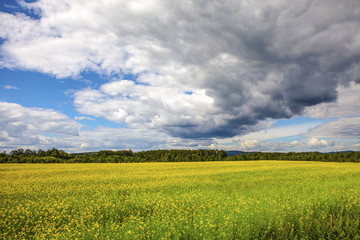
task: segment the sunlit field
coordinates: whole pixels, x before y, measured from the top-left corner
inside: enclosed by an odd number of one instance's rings
[[[46,238],[69,239],[254,239],[360,239],[360,164],[354,163],[288,162],[283,161],[250,161],[242,162],[149,163],[115,164],[0,164],[0,239],[39,239]]]

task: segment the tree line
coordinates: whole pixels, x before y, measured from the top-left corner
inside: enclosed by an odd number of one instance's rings
[[[119,163],[142,162],[180,162],[215,161],[238,161],[261,160],[276,160],[299,161],[312,161],[335,162],[360,162],[360,152],[340,152],[330,153],[308,152],[271,153],[265,152],[249,152],[251,153],[242,152],[236,155],[228,156],[227,152],[223,150],[211,150],[207,149],[191,150],[153,150],[137,152],[130,150],[120,150],[116,151],[108,150],[102,150],[97,152],[79,153],[67,153],[64,151],[53,148],[45,151],[41,149],[37,150],[23,149],[12,150],[8,155],[6,152],[0,153],[0,163]]]
[[[7,154],[6,152],[0,153],[0,163],[99,163],[148,162],[180,162],[203,161],[222,161],[228,156],[225,150],[210,150],[206,149],[196,150],[154,150],[135,152],[131,150],[121,150],[117,151],[107,150],[102,150],[98,152],[92,152],[76,154],[66,153],[65,151],[54,148],[46,151],[39,149],[40,150],[20,149],[14,150]]]
[[[286,153],[270,152],[258,152],[244,153],[237,155],[229,156],[226,160],[233,161],[259,160],[274,160],[297,161],[310,161],[333,162],[360,162],[360,152],[348,151],[350,152],[334,152],[330,153],[310,152],[290,152]]]

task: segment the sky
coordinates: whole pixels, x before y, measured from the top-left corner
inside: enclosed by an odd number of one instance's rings
[[[31,1],[1,0],[0,8],[0,152],[16,149],[49,149],[54,147],[69,152],[82,152],[109,149],[131,149],[135,151],[155,149],[216,149],[250,151],[318,151],[322,152],[351,150],[360,151],[360,6],[358,0],[298,0],[282,0],[264,1],[260,0],[212,1],[194,0],[172,1],[150,0],[45,0]]]

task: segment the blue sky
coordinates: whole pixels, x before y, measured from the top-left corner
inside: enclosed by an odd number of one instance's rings
[[[4,0],[0,5],[0,145],[0,151],[10,151],[17,148],[46,149],[54,147],[70,152],[94,151],[104,149],[131,149],[135,150],[187,148],[211,148],[248,151],[326,151],[360,150],[360,37],[360,19],[356,11],[358,1],[270,1],[226,1],[222,4],[210,3],[203,5],[197,1],[166,2],[162,1],[91,1],[63,0],[54,2],[44,1],[16,1]]]

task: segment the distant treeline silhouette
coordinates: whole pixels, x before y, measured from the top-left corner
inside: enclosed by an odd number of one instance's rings
[[[104,150],[97,152],[80,153],[76,154],[67,152],[53,148],[46,151],[42,150],[19,149],[11,151],[8,155],[6,152],[0,153],[0,163],[120,163],[143,162],[187,162],[210,161],[238,161],[261,160],[276,160],[299,161],[311,161],[334,162],[360,162],[360,152],[338,152],[330,153],[308,152],[271,153],[263,152],[252,152],[248,153],[244,152],[230,156],[223,150],[210,150],[206,149],[192,150],[154,150],[135,152],[131,150],[122,150],[116,151],[108,150]]]
[[[290,152],[286,153],[270,152],[258,152],[244,153],[227,157],[227,160],[232,161],[260,160],[275,160],[298,161],[310,161],[333,162],[360,162],[360,152],[348,151],[350,152],[334,152],[330,153],[310,152]]]

